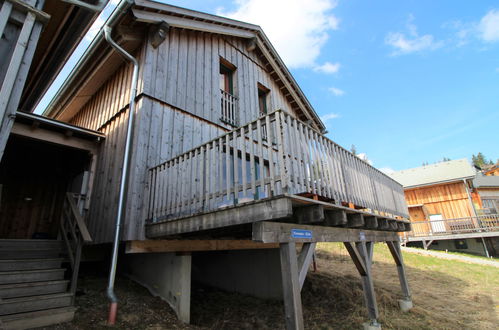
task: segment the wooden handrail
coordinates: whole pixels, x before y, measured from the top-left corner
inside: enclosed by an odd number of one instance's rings
[[[348,203],[390,216],[408,217],[402,185],[327,138],[320,133],[283,110],[277,110],[235,129],[149,169],[150,186],[148,220],[153,221],[172,219],[197,213],[211,211],[224,207],[287,193],[311,195],[324,198],[337,204]]]
[[[72,273],[70,285],[70,291],[73,295],[72,298],[74,301],[76,291],[78,274],[83,245],[92,241],[92,240],[83,218],[74,200],[75,196],[73,193],[68,192],[66,194],[61,216],[60,227],[60,233],[64,241],[67,248],[67,251],[70,262]]]
[[[79,211],[74,200],[74,196],[73,193],[67,192],[66,197],[68,202],[71,209],[72,215],[75,218],[78,229],[81,235],[84,242],[88,243],[92,242],[92,239],[84,220]]]

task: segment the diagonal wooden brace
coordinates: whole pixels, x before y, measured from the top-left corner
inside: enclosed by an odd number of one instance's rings
[[[280,243],[280,249],[281,271],[283,290],[283,295],[285,311],[286,329],[291,330],[304,328],[300,285],[298,277],[298,262],[296,254],[296,242],[290,242],[288,243]]]
[[[377,320],[379,316],[371,271],[372,263],[374,242],[369,242],[361,241],[354,244],[350,242],[345,242],[344,244],[350,255],[361,276],[365,303],[367,308],[370,321],[368,325],[375,328],[379,327]]]
[[[404,264],[400,247],[400,242],[396,241],[386,241],[388,247],[395,261],[397,268],[398,274],[403,296],[403,300],[399,300],[399,305],[402,311],[406,312],[412,308],[412,302],[410,290],[407,279]]]
[[[301,251],[298,257],[298,270],[299,274],[298,275],[300,287],[300,291],[302,289],[307,274],[311,264],[313,260],[313,256],[315,252],[316,243],[304,243],[302,247]]]

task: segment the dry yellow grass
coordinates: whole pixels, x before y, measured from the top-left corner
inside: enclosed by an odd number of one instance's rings
[[[373,273],[382,329],[499,329],[499,272],[497,268],[404,253],[409,281],[413,294],[414,308],[408,313],[400,313],[396,302],[401,293],[395,264],[385,245],[375,244]],[[146,289],[125,278],[120,278],[117,284],[117,293],[121,300],[118,323],[114,329],[244,329],[284,329],[284,314],[282,301],[265,300],[205,287],[193,286],[191,314],[192,325],[184,325],[177,320],[173,312],[164,301],[150,296]],[[317,257],[318,271],[309,273],[302,292],[305,325],[307,329],[360,329],[367,318],[359,276],[343,245],[331,243],[318,245]],[[105,276],[83,276],[79,283],[85,294],[78,296],[76,302],[79,309],[72,323],[50,327],[49,329],[110,329],[105,323],[108,302],[104,295],[106,280]]]

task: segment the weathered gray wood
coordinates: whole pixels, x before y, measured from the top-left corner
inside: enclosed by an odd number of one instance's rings
[[[296,254],[296,246],[294,242],[289,243],[280,243],[281,272],[283,288],[283,295],[285,311],[286,329],[304,329],[302,307],[300,289],[300,285],[298,275],[298,270]]]
[[[360,227],[364,226],[364,219],[362,214],[358,213],[347,213],[347,224],[344,226],[349,227]]]
[[[325,221],[326,225],[331,226],[337,226],[346,225],[348,221],[346,211],[342,210],[325,210]]]
[[[192,216],[175,220],[155,223],[146,225],[146,234],[148,238],[167,237],[165,236],[197,231],[212,229],[264,220],[275,220],[284,218],[288,218],[292,216],[292,206],[289,198],[274,198],[276,199],[246,203],[238,207],[232,207],[195,216]]]
[[[0,319],[2,325],[2,329],[9,330],[13,330],[37,328],[72,321],[74,316],[75,311],[75,307],[63,307],[60,308],[24,313],[2,316]]]
[[[304,281],[305,281],[308,270],[313,260],[313,258],[315,251],[316,243],[304,243],[298,257],[298,266],[299,274],[298,279],[299,277],[300,291],[303,287]]]
[[[268,221],[261,221],[253,224],[253,231],[252,236],[253,240],[266,243],[287,242],[350,242],[355,242],[367,240],[376,242],[395,241],[399,240],[398,234],[391,232],[369,230],[365,230],[349,228],[330,227],[303,225],[288,223],[280,223]],[[311,238],[293,237],[292,232],[297,229],[309,231]]]
[[[376,229],[378,226],[378,222],[376,217],[374,216],[364,216],[364,219],[366,227],[370,229]]]
[[[356,246],[364,262],[366,274],[361,276],[362,278],[362,283],[364,294],[365,303],[368,310],[368,316],[372,323],[376,323],[379,316],[376,300],[376,296],[374,290],[374,286],[371,272],[372,262],[372,251],[374,243],[372,242],[367,242],[357,242]]]
[[[405,267],[400,246],[400,242],[396,241],[386,241],[387,244],[396,264],[400,283],[402,291],[403,297],[406,300],[411,300],[411,294],[405,270]]]
[[[300,224],[305,224],[321,222],[325,220],[325,214],[324,209],[322,205],[312,205],[308,206],[302,207],[295,209],[293,217],[296,222]]]
[[[4,30],[8,22],[8,20],[12,10],[12,3],[8,1],[4,1],[2,5],[2,7],[0,11],[0,36],[3,36]]]

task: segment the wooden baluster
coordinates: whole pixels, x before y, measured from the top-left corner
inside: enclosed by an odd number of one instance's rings
[[[245,132],[245,127],[241,127],[240,132],[241,137],[242,141],[242,155],[241,159],[242,173],[242,180],[243,198],[246,198],[247,188],[247,181],[246,160],[246,146],[247,142]]]
[[[267,141],[267,146],[269,166],[270,182],[270,196],[274,196],[275,194],[275,174],[273,154],[272,137],[272,132],[270,122],[270,118],[268,114],[265,118]]]
[[[264,166],[263,147],[262,136],[262,132],[261,119],[257,119],[257,135],[258,143],[257,141],[258,149],[259,166],[260,184],[260,191],[262,196],[259,196],[260,200],[264,195],[265,197],[265,183]]]
[[[239,180],[238,151],[239,151],[238,138],[237,130],[234,130],[232,134],[233,152],[233,160],[234,182],[234,201],[235,203],[238,199],[239,193]]]

